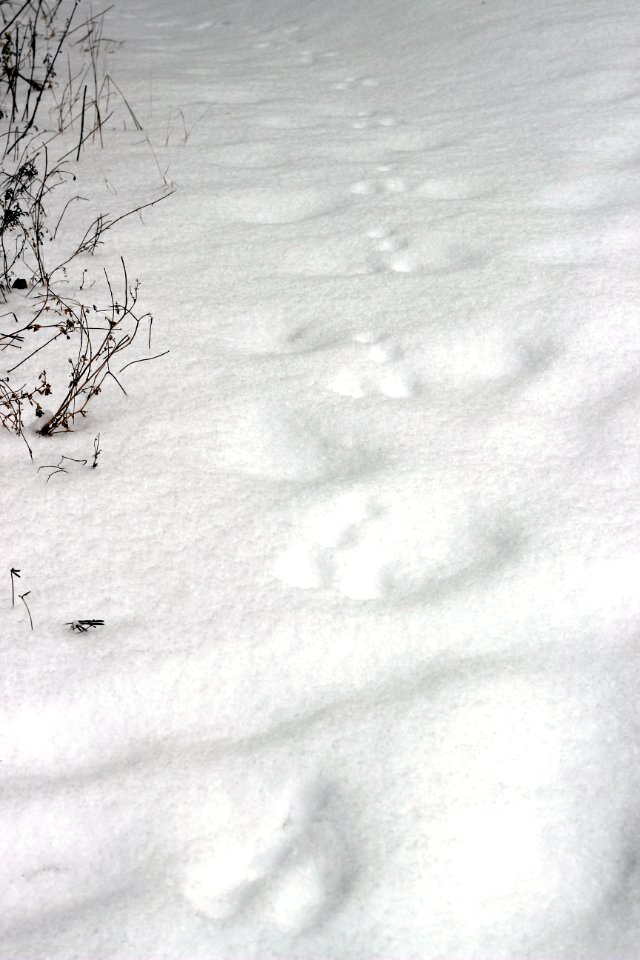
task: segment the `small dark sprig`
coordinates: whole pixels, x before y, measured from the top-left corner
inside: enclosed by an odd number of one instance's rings
[[[91,628],[95,628],[104,625],[104,620],[100,619],[88,619],[86,620],[75,620],[67,623],[66,625],[70,626],[72,631],[81,632],[86,632]]]
[[[99,445],[100,439],[100,432],[94,439],[94,449],[93,460],[91,466],[94,470],[98,465],[98,459],[102,451]]]
[[[46,482],[48,483],[53,476],[59,473],[68,473],[68,470],[61,463],[66,460],[84,465],[87,465],[87,460],[83,459],[73,458],[62,455],[58,465],[42,465],[38,468],[38,472],[43,469],[49,469],[52,471],[47,478]]]
[[[32,616],[28,605],[25,599],[25,597],[29,595],[31,591],[28,591],[18,596],[20,597],[27,611],[32,631],[34,629]]]
[[[12,607],[16,606],[15,605],[15,579],[20,579],[20,570],[12,567],[10,571],[11,577],[12,601]]]

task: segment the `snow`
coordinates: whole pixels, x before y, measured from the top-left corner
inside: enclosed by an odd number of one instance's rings
[[[154,317],[152,351],[170,354],[127,370],[127,399],[112,384],[68,436],[30,437],[35,463],[7,432],[0,439],[3,482],[0,741],[0,959],[12,960],[634,960],[639,947],[637,629],[638,293],[637,9],[629,0],[513,4],[505,0],[219,0],[129,0],[108,13],[109,35],[126,41],[109,52],[108,67],[144,129],[120,105],[103,147],[87,145],[78,164],[79,191],[112,216],[176,187],[171,198],[113,228],[88,268],[96,272],[122,255]],[[96,434],[103,450],[96,470],[77,463],[50,478],[36,467],[67,457],[91,460]],[[9,567],[19,568],[35,625],[9,593]],[[79,633],[67,625],[82,618],[104,619],[104,625]]]

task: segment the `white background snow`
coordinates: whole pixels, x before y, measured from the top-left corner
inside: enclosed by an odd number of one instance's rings
[[[640,952],[638,836],[638,338],[639,268],[638,11],[632,0],[428,0],[127,0],[110,11],[108,68],[144,128],[140,133],[121,104],[103,145],[87,145],[78,164],[79,190],[113,215],[177,187],[171,198],[111,231],[90,270],[123,256],[154,318],[153,347],[170,355],[129,369],[126,398],[112,385],[70,435],[46,439],[33,435],[34,464],[10,434],[0,436],[2,527],[0,758],[0,958],[7,960],[631,960]],[[67,457],[90,458],[98,431],[103,451],[96,471],[78,467],[50,478],[36,467]],[[29,593],[34,632],[22,604],[11,607],[9,568],[14,566]],[[103,618],[104,627],[79,635],[65,624],[77,618]]]

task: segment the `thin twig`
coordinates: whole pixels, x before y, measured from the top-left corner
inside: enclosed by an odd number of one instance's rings
[[[43,93],[46,88],[54,68],[54,65],[64,42],[67,36],[72,19],[79,4],[80,0],[74,0],[74,5],[65,26],[61,34],[57,48],[54,55],[48,62],[46,75],[30,117],[24,130],[16,139],[8,151],[9,153],[13,152],[18,144],[23,140],[34,124]]]
[[[29,618],[32,632],[34,628],[33,623],[31,612],[27,603],[26,602],[25,597],[29,595],[31,591],[28,591],[20,595],[20,598],[23,602],[27,611]]]
[[[11,576],[12,600],[12,607],[16,606],[15,605],[15,578],[20,579],[20,570],[15,568],[11,568],[10,572]]]
[[[152,357],[147,357],[138,359],[131,361],[121,368],[118,372],[121,373],[130,366],[137,363],[144,362],[149,360],[153,360],[163,356],[170,352],[169,348],[161,353],[156,355]]]
[[[85,83],[83,93],[82,108],[81,123],[80,136],[77,149],[76,158],[76,162],[79,162],[80,153],[83,141],[83,137],[85,120],[85,112],[86,100],[87,86]]]

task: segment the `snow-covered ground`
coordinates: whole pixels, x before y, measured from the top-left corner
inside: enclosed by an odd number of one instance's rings
[[[108,68],[145,130],[121,110],[103,148],[87,145],[77,170],[98,206],[115,214],[177,186],[172,198],[111,230],[100,258],[123,256],[155,318],[153,348],[171,354],[128,370],[128,400],[112,384],[71,435],[32,438],[34,465],[17,439],[1,434],[2,530],[0,757],[0,958],[16,960],[633,960],[640,954],[638,699],[638,418],[639,188],[637,5],[631,0],[219,0],[120,0],[108,16],[109,34],[126,42],[110,54]],[[67,457],[90,458],[97,433],[103,450],[96,471],[77,465],[50,478],[36,467]],[[21,603],[12,609],[8,568],[20,568],[35,626]],[[78,634],[65,625],[78,618],[103,618],[105,626]]]

